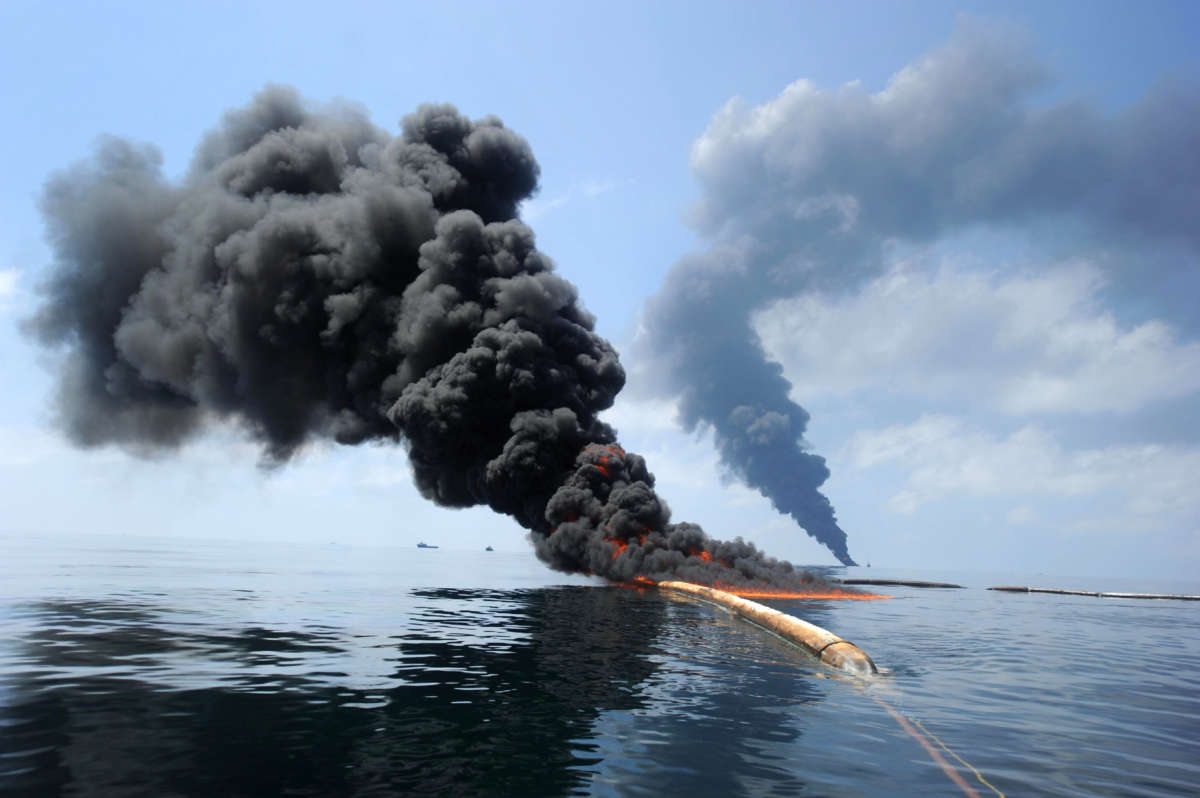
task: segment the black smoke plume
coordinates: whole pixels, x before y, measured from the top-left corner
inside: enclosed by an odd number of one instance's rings
[[[756,269],[770,269],[762,263],[749,266],[745,252],[719,247],[710,252],[685,259],[672,269],[660,293],[649,302],[642,321],[663,388],[678,398],[680,420],[689,431],[703,425],[711,427],[722,462],[730,472],[769,499],[777,510],[789,514],[808,534],[829,548],[842,564],[855,565],[848,551],[846,533],[839,527],[833,507],[819,489],[830,474],[823,458],[807,450],[803,437],[810,415],[788,397],[791,387],[779,364],[769,359],[749,321],[749,309],[768,303],[778,286],[753,274]]]
[[[810,416],[791,397],[792,385],[761,345],[755,316],[774,311],[777,301],[809,292],[835,295],[853,290],[882,271],[888,244],[921,245],[971,230],[992,229],[1033,235],[1052,246],[1070,238],[1072,256],[1087,253],[1103,264],[1120,254],[1107,276],[1124,297],[1153,297],[1155,304],[1174,309],[1181,325],[1195,329],[1200,241],[1200,162],[1195,155],[1200,135],[1200,86],[1165,82],[1129,108],[1112,115],[1079,100],[1047,102],[1037,97],[1049,79],[1021,31],[963,19],[950,41],[899,70],[882,92],[869,93],[856,83],[828,91],[800,79],[764,104],[752,108],[736,97],[717,113],[691,150],[691,169],[702,190],[691,221],[712,247],[678,261],[642,315],[640,361],[646,365],[651,391],[678,400],[680,420],[687,429],[711,428],[723,463],[733,475],[758,490],[848,565],[852,562],[832,507],[820,490],[829,473],[822,458],[809,451],[803,437]],[[1182,248],[1183,257],[1156,257]]]
[[[58,393],[59,417],[70,439],[83,446],[116,444],[141,451],[169,450],[216,422],[236,424],[261,445],[266,464],[282,464],[308,441],[322,437],[346,444],[388,440],[406,445],[420,493],[445,507],[488,505],[529,529],[538,555],[553,567],[621,580],[677,576],[710,583],[800,585],[812,579],[742,543],[712,541],[694,524],[673,524],[642,458],[622,451],[612,428],[597,419],[622,387],[626,376],[611,345],[593,332],[593,320],[518,219],[518,204],[536,189],[539,169],[526,142],[493,116],[472,122],[447,105],[425,105],[403,120],[403,134],[396,138],[373,126],[356,106],[310,109],[288,88],[263,90],[248,107],[230,112],[199,146],[188,174],[178,184],[164,180],[155,149],[113,139],[103,141],[93,159],[56,174],[47,183],[42,204],[56,261],[30,329],[42,343],[66,349]]]

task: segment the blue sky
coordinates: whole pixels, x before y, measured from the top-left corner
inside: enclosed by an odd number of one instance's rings
[[[528,140],[541,165],[541,189],[522,214],[619,351],[632,379],[610,416],[627,447],[644,454],[678,520],[700,521],[716,538],[742,535],[797,563],[830,563],[832,558],[753,492],[724,476],[708,434],[679,431],[672,396],[655,387],[654,343],[639,339],[645,305],[680,258],[741,238],[770,236],[748,219],[775,212],[819,182],[835,187],[800,209],[870,208],[870,168],[860,183],[763,154],[811,148],[832,164],[838,141],[813,144],[813,120],[827,124],[899,85],[897,76],[961,42],[964,29],[1006,44],[1001,65],[1029,65],[1040,79],[1012,103],[1018,110],[1065,109],[1105,135],[1149,94],[1196,90],[1200,69],[1194,46],[1200,15],[1194,4],[948,3],[840,6],[795,3],[522,4],[310,5],[12,4],[0,11],[8,41],[0,57],[9,170],[0,199],[0,468],[4,529],[38,535],[93,532],[404,544],[434,537],[449,546],[523,549],[523,533],[512,521],[483,510],[447,511],[421,500],[397,448],[315,446],[280,471],[259,470],[256,449],[232,431],[216,433],[169,457],[144,460],[114,449],[79,451],[66,444],[51,424],[52,359],[17,332],[50,259],[36,202],[47,175],[87,156],[100,133],[156,144],[168,175],[182,174],[201,135],[269,82],[290,84],[316,103],[342,97],[362,104],[376,124],[391,129],[422,101],[451,101],[472,118],[494,113]],[[782,287],[772,301],[748,309],[761,339],[812,416],[806,437],[834,473],[826,485],[857,560],[880,566],[1192,577],[1200,560],[1200,401],[1200,329],[1188,291],[1197,285],[1196,239],[1132,219],[1133,211],[1075,209],[1031,200],[1027,206],[919,228],[880,229],[887,251],[856,280]],[[1147,179],[1176,181],[1145,208],[1186,220],[1197,216],[1194,149],[1189,163]],[[1187,105],[1148,130],[1200,128]],[[751,163],[771,166],[760,193],[744,185]],[[850,120],[842,136],[888,121]]]

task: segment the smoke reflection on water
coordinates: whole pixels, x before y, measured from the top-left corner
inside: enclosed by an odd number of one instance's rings
[[[870,698],[876,695],[942,740],[1008,795],[1193,795],[1200,780],[1200,626],[1194,605],[994,593],[980,586],[1015,581],[1012,573],[953,592],[898,588],[889,602],[769,601],[861,645],[890,673],[869,685],[829,677],[786,643],[711,606],[654,592],[584,583],[566,587],[527,554],[159,541],[140,546],[0,539],[0,796],[59,795],[497,794],[955,795],[957,790],[914,740]],[[894,572],[894,578],[942,578],[946,575]]]
[[[747,735],[791,741],[799,736],[781,712],[755,710],[735,694],[705,692],[713,669],[730,669],[736,651],[715,662],[702,653],[720,647],[721,621],[679,626],[675,614],[695,618],[700,609],[666,602],[657,594],[617,588],[568,587],[530,590],[417,590],[402,633],[388,636],[312,623],[299,628],[215,627],[199,615],[147,600],[43,600],[20,611],[21,641],[0,672],[5,698],[0,704],[0,792],[7,794],[297,794],[565,794],[589,789],[606,754],[595,727],[603,715],[635,718],[641,734],[666,746],[656,758],[695,763],[695,769],[643,773],[643,787],[688,786],[737,794],[749,783],[801,788],[791,769],[757,761]],[[749,687],[759,693],[811,700],[793,673]],[[699,635],[685,643],[698,657],[662,673],[677,634]]]

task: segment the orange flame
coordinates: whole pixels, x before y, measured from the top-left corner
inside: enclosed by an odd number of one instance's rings
[[[625,455],[624,451],[618,444],[612,444],[608,445],[596,447],[607,452],[607,454],[601,455],[599,463],[591,464],[606,477],[610,477],[610,473],[607,465],[613,455],[622,459]]]
[[[628,548],[628,542],[612,538],[605,538],[605,541],[613,545],[614,546],[614,550],[611,556],[614,561]]]
[[[655,587],[657,583],[653,580],[643,576],[634,576],[631,581],[625,582],[618,582],[614,583],[616,586],[629,589],[644,590]]]
[[[854,592],[832,588],[808,591],[783,590],[768,588],[731,586],[719,582],[711,587],[745,598],[794,599],[827,599],[870,600],[889,599],[894,597],[886,595]]]
[[[857,593],[835,589],[806,592],[754,587],[737,587],[718,582],[713,588],[745,598],[833,600],[878,600],[894,598],[888,595]],[[658,582],[647,577],[638,575],[627,582],[616,582],[617,586],[628,588],[639,589],[656,586]]]
[[[613,561],[628,548],[630,541],[624,541],[614,538],[605,538],[604,540],[615,547],[612,557]],[[637,542],[644,546],[646,542],[646,534],[638,535]]]
[[[727,568],[733,567],[727,560],[715,558],[708,550],[690,549],[687,556],[696,558],[706,562],[716,562]]]

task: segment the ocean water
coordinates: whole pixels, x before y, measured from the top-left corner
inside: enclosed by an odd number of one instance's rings
[[[712,606],[647,590],[612,587],[548,571],[528,553],[100,538],[50,543],[0,537],[0,796],[389,795],[1008,795],[1200,795],[1200,603],[1003,594],[982,589],[991,584],[1200,592],[1196,585],[1055,579],[1040,575],[899,573],[875,569],[828,569],[836,575],[940,579],[968,585],[968,590],[889,589],[891,601],[766,601],[860,644],[886,672],[867,682],[832,674],[793,646]]]

